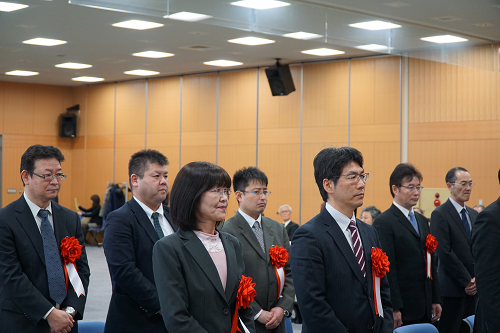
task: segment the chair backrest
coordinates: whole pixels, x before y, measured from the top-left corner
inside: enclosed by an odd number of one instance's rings
[[[79,333],[103,333],[104,331],[105,323],[103,322],[98,321],[84,322],[79,321],[78,324],[78,329]]]
[[[425,324],[418,324],[403,326],[398,328],[393,332],[396,333],[438,333],[438,331],[436,327],[431,324],[423,323]]]
[[[470,332],[473,332],[475,317],[475,315],[472,315],[462,320],[469,326],[470,329]]]

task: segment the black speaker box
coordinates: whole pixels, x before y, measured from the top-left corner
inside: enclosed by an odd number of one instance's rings
[[[271,90],[273,96],[283,96],[287,95],[295,90],[295,88],[289,67],[289,65],[281,65],[276,67],[270,67],[265,69],[266,75],[268,79]]]
[[[77,131],[77,115],[61,114],[60,117],[60,137],[76,137]]]

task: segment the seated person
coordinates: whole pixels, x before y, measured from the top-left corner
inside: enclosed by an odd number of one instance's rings
[[[100,197],[97,195],[92,195],[91,198],[93,204],[91,208],[87,209],[79,205],[78,206],[79,209],[78,214],[83,217],[87,217],[90,219],[82,219],[82,230],[85,237],[90,227],[91,228],[101,227],[103,222],[102,218],[99,214],[101,208],[100,203]]]

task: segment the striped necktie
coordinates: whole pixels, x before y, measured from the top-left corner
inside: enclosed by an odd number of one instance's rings
[[[358,233],[358,230],[357,230],[355,221],[351,220],[349,226],[349,227],[351,234],[353,245],[353,250],[357,260],[358,264],[359,265],[364,277],[366,277],[366,269],[365,264],[364,253]]]
[[[266,252],[265,249],[263,237],[263,232],[259,222],[257,221],[254,222],[252,229],[264,253]]]
[[[164,234],[159,222],[159,214],[158,212],[154,212],[152,215],[154,226],[155,230],[157,234],[160,239],[164,237]]]

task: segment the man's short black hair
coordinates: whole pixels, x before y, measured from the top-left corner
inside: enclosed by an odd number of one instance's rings
[[[328,195],[323,186],[323,180],[325,179],[332,180],[335,186],[337,184],[339,177],[342,173],[344,167],[353,162],[357,163],[362,169],[363,165],[363,156],[357,149],[350,147],[335,148],[331,147],[321,150],[315,157],[313,162],[315,179],[323,201],[328,201]]]
[[[462,167],[454,167],[448,171],[445,177],[445,182],[448,183],[454,183],[456,180],[456,172],[459,171],[467,172],[469,171]]]
[[[398,165],[393,171],[390,177],[390,191],[393,198],[394,194],[392,190],[392,186],[394,185],[399,188],[404,181],[411,181],[415,177],[419,178],[420,183],[423,179],[422,175],[412,164],[406,163],[402,163]]]
[[[129,183],[132,174],[136,174],[141,180],[144,176],[144,172],[149,168],[148,164],[157,164],[161,166],[167,166],[169,163],[168,158],[158,151],[150,149],[146,150],[141,150],[132,155],[129,161],[128,167],[129,177]],[[130,185],[132,187],[131,182]]]
[[[183,167],[178,173],[172,186],[170,200],[170,213],[173,224],[185,231],[197,229],[197,223],[196,212],[199,208],[200,198],[203,193],[216,187],[231,188],[231,179],[229,175],[225,170],[218,166],[207,162],[191,162]],[[218,221],[217,225],[224,221]]]
[[[233,177],[233,185],[234,191],[244,191],[248,187],[251,180],[255,180],[260,182],[266,185],[267,187],[268,183],[268,179],[264,172],[255,167],[247,167],[236,171]]]
[[[24,170],[26,170],[30,176],[33,176],[36,161],[44,159],[56,159],[60,163],[64,160],[64,156],[59,149],[53,146],[32,145],[24,152],[21,158],[20,173]],[[24,180],[23,183],[24,186]]]

